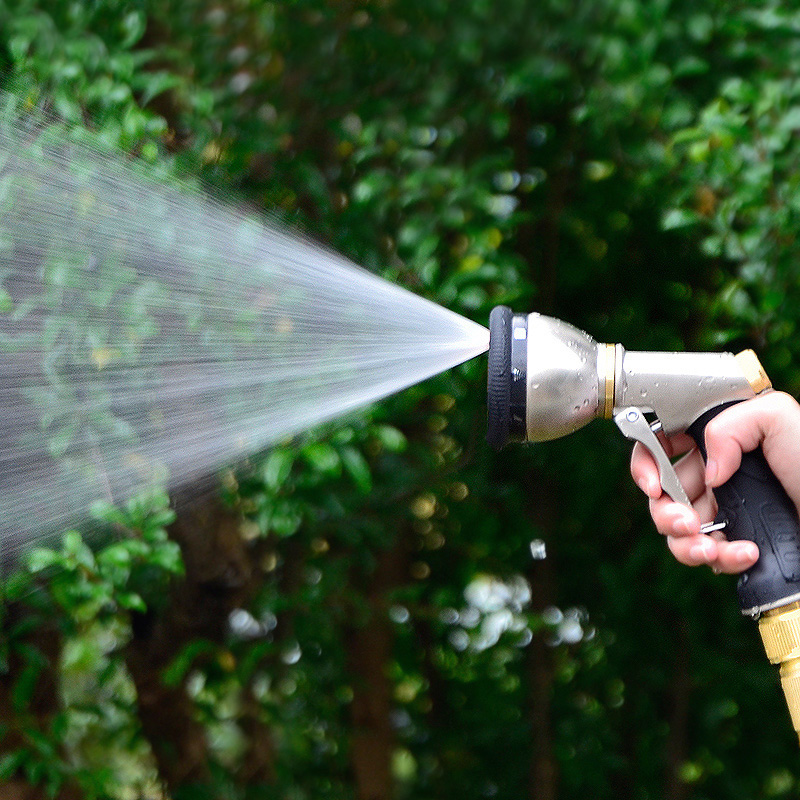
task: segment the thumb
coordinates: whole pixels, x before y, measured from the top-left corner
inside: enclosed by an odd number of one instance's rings
[[[727,408],[707,424],[705,435],[708,458],[706,469],[706,481],[710,487],[719,486],[729,480],[740,466],[743,453],[752,451],[761,446],[768,464],[796,504],[800,503],[800,406],[790,395],[780,392],[769,392],[753,399]]]

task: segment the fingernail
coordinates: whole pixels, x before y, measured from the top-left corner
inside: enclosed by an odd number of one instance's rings
[[[674,528],[676,535],[689,535],[689,530],[688,525],[686,521],[682,519],[677,519],[674,524]]]
[[[675,521],[674,526],[675,530],[678,535],[690,535],[694,533],[690,525],[690,523],[685,517],[680,517]]]
[[[656,482],[647,477],[642,477],[637,480],[637,484],[639,487],[645,494],[649,498],[656,496],[655,491]]]
[[[753,544],[749,544],[739,547],[737,554],[737,561],[741,564],[750,563],[757,557],[758,553],[757,546]]]
[[[709,459],[706,465],[706,485],[714,485],[718,475],[719,471],[717,463],[714,459]]]
[[[708,561],[710,553],[710,546],[705,541],[692,547],[689,552],[689,556],[694,560],[704,562]]]

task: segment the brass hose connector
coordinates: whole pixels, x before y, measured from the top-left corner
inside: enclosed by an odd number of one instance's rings
[[[766,612],[759,618],[759,630],[767,656],[771,663],[780,665],[781,683],[795,732],[800,736],[800,603],[795,602]]]

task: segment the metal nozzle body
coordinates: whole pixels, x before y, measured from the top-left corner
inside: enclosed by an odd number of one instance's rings
[[[591,337],[574,327],[560,320],[538,314],[529,314],[527,318],[526,350],[527,354],[526,431],[528,441],[534,442],[550,440],[569,434],[582,427],[597,416],[600,400],[600,382],[598,374],[598,345]]]
[[[525,370],[524,435],[519,437],[535,443],[558,438],[579,429],[596,417],[610,417],[623,408],[634,406],[644,413],[653,412],[667,434],[683,431],[704,412],[726,401],[751,398],[756,394],[739,358],[730,353],[699,353],[628,351],[620,345],[598,343],[588,334],[558,319],[534,313],[526,315],[511,315],[510,362],[515,364],[511,383],[522,381],[521,370]]]
[[[653,412],[659,420],[666,434],[683,432],[704,413],[724,402],[754,398],[755,392],[736,356],[731,353],[705,353],[626,351],[618,346],[622,351],[620,362],[615,379],[615,410],[635,405],[644,412]]]

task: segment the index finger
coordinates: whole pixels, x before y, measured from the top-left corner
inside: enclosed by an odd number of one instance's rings
[[[631,457],[631,473],[635,482],[650,499],[657,499],[662,493],[659,471],[655,460],[649,451],[641,443],[637,442],[634,447]],[[672,457],[681,455],[690,451],[695,448],[695,442],[689,435],[680,433],[670,437],[658,436],[668,456]]]

